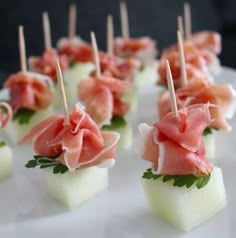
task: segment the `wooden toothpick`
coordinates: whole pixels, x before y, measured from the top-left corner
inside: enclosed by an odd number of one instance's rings
[[[178,112],[176,100],[174,88],[172,76],[169,64],[169,62],[170,61],[166,60],[166,67],[167,79],[168,87],[170,95],[171,105],[172,111],[175,117],[178,117]]]
[[[66,126],[70,125],[70,119],[69,115],[67,102],[65,93],[63,79],[60,66],[59,61],[60,60],[56,59],[56,68],[58,84],[61,97],[61,99],[63,107],[64,113],[64,126]]]
[[[127,6],[125,0],[121,0],[120,3],[120,11],[121,25],[122,37],[126,39],[130,38],[129,28],[129,24],[128,15]]]
[[[187,76],[186,71],[185,58],[183,44],[182,37],[180,31],[177,31],[178,46],[179,54],[180,65],[181,73],[181,83],[182,87],[187,85]]]
[[[52,48],[51,45],[51,37],[50,24],[48,14],[47,12],[43,12],[43,27],[44,39],[45,49],[49,49]]]
[[[191,27],[191,10],[189,2],[185,2],[184,5],[184,16],[185,28],[185,32],[186,36],[185,34],[186,39],[189,39],[190,38],[192,33],[190,32],[192,32]]]
[[[114,32],[113,23],[113,19],[112,15],[108,15],[107,18],[107,52],[109,56],[113,56],[114,38]]]
[[[184,35],[183,22],[182,16],[178,16],[177,20],[178,22],[178,31],[180,32],[182,39],[184,39]]]
[[[25,73],[26,72],[27,72],[26,54],[25,47],[25,43],[23,30],[23,26],[20,25],[18,29],[19,39],[19,49],[20,59],[20,63],[21,71]]]
[[[95,34],[94,32],[91,32],[91,40],[93,51],[94,58],[95,62],[96,72],[96,76],[99,77],[101,76],[101,72],[100,63],[99,57],[97,44]]]
[[[69,14],[69,20],[68,33],[68,37],[70,40],[74,38],[76,34],[76,4],[72,4],[70,5]]]

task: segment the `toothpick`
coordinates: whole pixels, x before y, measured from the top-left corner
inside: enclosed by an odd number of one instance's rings
[[[186,71],[185,58],[183,44],[182,37],[180,31],[177,31],[178,46],[179,54],[180,65],[181,73],[181,81],[182,87],[187,85],[187,76]]]
[[[192,33],[191,26],[191,10],[189,2],[185,2],[184,5],[184,14],[185,28],[185,32],[186,36],[185,34],[186,39],[189,39],[191,36],[191,31]]]
[[[68,109],[66,97],[64,87],[63,79],[60,66],[59,61],[60,60],[56,59],[56,67],[57,77],[59,89],[61,95],[61,99],[63,107],[64,113],[64,126],[66,126],[70,125],[70,119]]]
[[[48,14],[47,12],[43,12],[43,25],[44,39],[45,49],[49,49],[52,48],[51,45],[51,37],[50,24]]]
[[[126,39],[128,39],[130,37],[129,30],[129,24],[128,15],[127,6],[125,0],[121,0],[120,3],[120,9],[121,25],[122,37]]]
[[[95,63],[96,71],[96,76],[99,77],[101,76],[101,71],[99,57],[97,44],[96,39],[94,32],[91,32],[91,40],[93,51]]]
[[[25,43],[23,30],[23,26],[20,25],[18,29],[19,39],[19,47],[20,61],[21,71],[25,73],[26,72],[27,72],[26,54],[25,47]]]
[[[69,16],[69,20],[68,33],[68,37],[70,40],[74,38],[76,34],[76,4],[72,4],[70,5]]]
[[[114,38],[114,32],[113,23],[113,19],[112,15],[108,15],[107,18],[107,52],[109,56],[113,56]]]
[[[172,76],[169,64],[169,62],[170,61],[166,60],[166,67],[167,79],[168,87],[170,95],[171,105],[172,111],[175,117],[178,117],[178,112],[176,100],[174,88]]]
[[[184,39],[184,35],[183,22],[182,16],[178,16],[177,21],[178,19],[178,31],[180,32],[182,39]]]

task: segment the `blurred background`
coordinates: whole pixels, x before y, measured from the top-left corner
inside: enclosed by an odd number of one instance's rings
[[[77,34],[81,36],[85,40],[89,41],[90,30],[95,31],[97,38],[99,49],[105,49],[106,43],[106,20],[107,14],[112,14],[114,18],[115,34],[120,35],[119,0],[60,0],[56,1],[48,0],[8,0],[1,3],[0,10],[0,24],[1,28],[0,47],[0,71],[5,75],[19,70],[18,39],[18,25],[24,25],[27,54],[29,56],[42,54],[43,48],[42,15],[42,11],[48,11],[51,24],[52,40],[54,47],[60,37],[67,35],[68,15],[69,5],[73,2],[77,4]],[[147,35],[152,37],[157,40],[159,51],[163,49],[176,41],[176,37],[177,15],[183,15],[183,0],[147,0],[143,1],[137,0],[127,0],[128,7],[131,37],[135,37]],[[235,58],[236,48],[236,0],[190,0],[192,15],[192,27],[193,31],[208,30],[214,30],[221,33],[223,46],[220,57],[222,64],[236,69],[236,62]]]

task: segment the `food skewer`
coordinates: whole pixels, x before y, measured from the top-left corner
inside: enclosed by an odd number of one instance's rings
[[[127,8],[126,2],[125,0],[121,0],[120,3],[120,11],[121,23],[121,27],[122,37],[126,39],[130,38],[129,25],[128,13]]]
[[[23,26],[21,24],[18,29],[19,39],[19,47],[20,61],[21,71],[25,73],[27,72],[26,54],[25,47],[25,43],[23,30]]]
[[[171,105],[172,111],[175,117],[178,117],[178,111],[176,101],[174,88],[172,76],[169,64],[169,62],[170,61],[166,60],[166,67],[167,79],[168,87],[170,95]]]
[[[101,72],[100,63],[99,57],[97,44],[96,39],[94,32],[91,32],[91,43],[92,45],[94,58],[95,62],[96,72],[96,76],[99,77],[101,76]]]
[[[108,15],[107,18],[107,51],[108,55],[112,57],[114,54],[114,34],[113,19],[112,15]]]
[[[76,35],[76,23],[77,15],[76,8],[76,4],[71,4],[69,10],[69,18],[68,33],[68,37],[71,41]]]
[[[180,32],[182,39],[184,39],[184,33],[183,24],[183,20],[182,16],[178,16],[177,20],[178,24],[177,28]]]
[[[49,17],[47,12],[43,12],[42,19],[43,17],[43,28],[44,38],[45,50],[50,49],[52,48],[51,39],[51,33],[50,26]]]
[[[182,37],[180,31],[177,31],[178,46],[180,62],[181,76],[181,81],[182,87],[187,85],[187,75],[186,71],[185,60],[183,44]]]
[[[59,61],[60,60],[56,59],[56,68],[57,74],[58,84],[61,97],[61,99],[64,111],[64,126],[69,126],[70,124],[70,119],[68,109],[67,101],[64,88],[62,73],[60,67]]]
[[[185,37],[186,39],[190,39],[192,33],[191,24],[192,24],[191,21],[191,12],[190,3],[187,1],[185,1],[184,6],[184,14],[185,30]]]

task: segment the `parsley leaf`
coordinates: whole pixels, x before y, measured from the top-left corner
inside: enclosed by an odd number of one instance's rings
[[[204,136],[208,136],[206,135],[212,134],[212,129],[210,128],[206,128],[203,132],[202,136],[203,135]]]
[[[104,125],[102,128],[102,130],[107,130],[111,131],[117,129],[125,127],[126,123],[126,121],[123,116],[119,115],[115,115],[112,117],[111,124],[109,125]]]
[[[25,167],[28,168],[34,168],[38,166],[39,166],[40,169],[42,169],[50,167],[54,167],[53,169],[53,173],[56,174],[60,173],[61,174],[62,174],[68,171],[68,167],[64,165],[60,163],[62,162],[56,160],[57,156],[46,157],[42,155],[34,155],[34,159],[31,160],[26,163]]]
[[[14,113],[13,117],[13,121],[19,121],[17,122],[21,125],[29,123],[30,120],[35,113],[35,112],[36,111],[25,108],[21,108],[19,109]]]
[[[0,148],[6,146],[6,142],[4,141],[0,141]]]
[[[159,175],[153,174],[151,168],[150,168],[143,174],[142,178],[151,179],[155,180],[160,178],[161,177],[162,177],[162,181],[165,182],[169,181],[173,179],[174,181],[173,186],[182,187],[186,186],[188,188],[195,184],[195,186],[199,189],[205,186],[209,182],[211,174],[208,174],[204,176],[198,177],[194,175],[188,174],[190,175]]]

